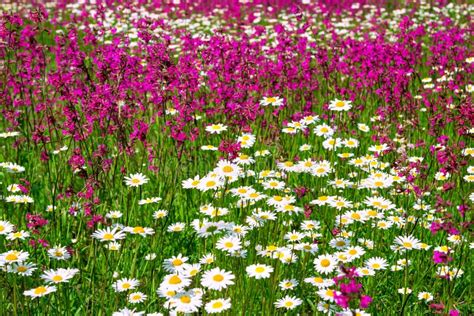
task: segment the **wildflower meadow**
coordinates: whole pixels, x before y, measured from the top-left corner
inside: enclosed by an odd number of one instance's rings
[[[24,1],[2,0],[0,8],[0,315],[333,315],[337,316],[392,315],[474,315],[473,259],[474,147],[474,93],[473,6],[471,1],[315,0],[88,0]]]

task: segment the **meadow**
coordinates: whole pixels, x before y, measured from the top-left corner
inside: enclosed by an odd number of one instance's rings
[[[473,33],[474,6],[467,1],[317,1],[311,0],[188,1],[61,1],[1,1],[0,6],[0,315],[333,315],[337,316],[392,315],[474,315],[472,274],[474,178]]]

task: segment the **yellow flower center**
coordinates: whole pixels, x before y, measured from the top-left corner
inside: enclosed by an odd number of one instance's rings
[[[351,217],[354,219],[358,219],[357,220],[361,219],[361,218],[360,214],[356,213],[353,213]]]
[[[129,289],[131,286],[131,284],[129,283],[123,283],[122,286],[123,289]]]
[[[269,251],[273,251],[277,250],[277,247],[273,245],[271,245],[267,247],[268,252]]]
[[[270,97],[266,99],[267,103],[274,103],[278,100],[274,97]]]
[[[329,267],[331,262],[329,262],[331,261],[327,259],[323,259],[322,261],[321,259],[321,266],[324,267]]]
[[[179,276],[174,275],[169,279],[169,283],[174,285],[179,284],[183,281],[178,277]]]
[[[258,273],[262,273],[266,270],[265,269],[264,267],[259,267],[261,266],[258,267],[254,270]]]
[[[335,103],[336,107],[341,108],[339,107],[344,107],[345,106],[345,102],[343,101],[339,101]]]
[[[206,187],[212,187],[216,185],[216,182],[214,181],[209,181],[206,183]]]
[[[189,304],[191,302],[191,298],[189,296],[185,295],[186,296],[182,296],[180,299],[181,302],[187,304]]]
[[[217,274],[213,276],[213,280],[217,282],[220,282],[224,280],[224,278],[221,274]]]
[[[212,306],[214,309],[218,309],[222,307],[223,305],[223,303],[219,301],[215,302],[212,304]]]
[[[133,228],[133,233],[137,234],[141,234],[145,233],[145,231],[143,227],[138,226]]]
[[[369,210],[367,213],[369,216],[374,217],[378,215],[378,213],[374,210]]]
[[[23,266],[19,266],[18,268],[17,266],[17,271],[22,273],[27,271],[27,267]]]
[[[234,169],[230,166],[224,166],[222,170],[224,171],[222,172],[229,173],[230,173],[234,171]]]
[[[113,240],[114,237],[113,234],[109,233],[106,233],[103,235],[103,239],[106,240]]]
[[[51,279],[55,282],[59,282],[63,280],[63,277],[59,275],[56,275]]]
[[[181,259],[177,258],[172,261],[173,266],[179,266],[183,264],[183,261]]]
[[[13,261],[18,260],[18,255],[15,253],[11,253],[7,255],[6,255],[5,259],[7,260],[5,261]]]
[[[34,294],[37,295],[41,295],[47,292],[47,291],[46,287],[42,286],[38,287],[34,289]]]

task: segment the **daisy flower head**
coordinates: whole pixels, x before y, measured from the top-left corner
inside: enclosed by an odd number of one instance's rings
[[[195,276],[200,272],[201,268],[201,264],[197,263],[198,264],[183,264],[182,272],[181,272],[184,276],[191,277],[191,278]]]
[[[34,199],[27,195],[10,195],[5,198],[6,203],[23,204],[33,203],[34,201]]]
[[[117,242],[109,242],[111,243],[107,243],[106,246],[107,249],[113,251],[119,251],[121,247],[121,244]]]
[[[0,266],[2,266],[6,264],[17,263],[22,262],[28,259],[29,255],[27,252],[14,250],[11,250],[4,253],[0,254]]]
[[[386,269],[388,265],[386,260],[384,258],[378,257],[374,257],[369,259],[365,262],[366,267],[367,267],[373,270],[384,270]]]
[[[140,303],[144,302],[147,298],[147,297],[148,296],[141,292],[134,292],[129,294],[128,299],[129,303],[134,304]]]
[[[326,138],[331,137],[334,133],[334,129],[328,125],[324,123],[319,125],[318,125],[314,128],[313,132],[318,136],[322,136]]]
[[[228,272],[219,268],[214,268],[204,273],[201,282],[202,286],[211,289],[219,291],[226,288],[231,285],[234,284],[233,279],[236,277],[230,272]]]
[[[270,151],[265,149],[263,150],[257,150],[255,153],[255,157],[263,157],[271,155]]]
[[[291,290],[298,286],[298,281],[294,279],[284,279],[286,280],[282,280],[279,284],[279,287],[283,290]]]
[[[237,140],[240,144],[241,148],[251,148],[255,143],[256,139],[255,135],[249,133],[245,133],[240,136],[239,136]]]
[[[23,166],[10,162],[6,163],[2,163],[1,167],[5,168],[7,172],[12,173],[20,173],[25,171],[26,170]]]
[[[352,102],[350,101],[335,99],[336,100],[331,101],[329,105],[329,109],[333,111],[347,111],[352,108]]]
[[[160,219],[166,217],[168,215],[168,211],[166,210],[158,210],[153,213],[153,218],[156,219]]]
[[[422,300],[426,302],[429,302],[433,300],[433,295],[431,293],[427,292],[422,292],[418,293],[418,296],[417,296],[419,300]]]
[[[401,288],[397,290],[398,293],[403,295],[407,295],[412,293],[412,290],[409,288]]]
[[[172,224],[168,226],[167,231],[170,232],[178,233],[184,231],[186,224],[181,222],[177,222],[177,223]]]
[[[268,106],[268,105],[276,107],[282,106],[284,101],[282,98],[275,96],[271,96],[273,97],[263,97],[261,101],[260,100],[260,105],[264,106]]]
[[[231,308],[231,298],[225,299],[219,298],[221,299],[215,299],[208,302],[205,306],[205,308],[206,312],[210,314],[215,313],[220,313]]]
[[[44,272],[41,277],[43,279],[47,282],[50,283],[65,283],[75,276],[79,271],[78,269],[69,268],[65,269],[61,268],[57,270],[52,270],[44,271]]]
[[[380,144],[378,145],[373,145],[368,148],[368,150],[372,152],[381,153],[389,149],[390,147],[386,144]]]
[[[217,166],[214,170],[219,176],[223,177],[234,178],[238,177],[241,173],[241,168],[236,164],[230,162],[226,160],[220,160],[217,165]]]
[[[358,123],[357,125],[359,130],[363,132],[369,132],[370,130],[369,126],[363,123]]]
[[[211,190],[217,190],[224,186],[225,182],[222,178],[218,177],[215,177],[209,176],[202,179],[201,180],[199,186],[197,187],[200,191],[205,192]]]
[[[15,226],[9,222],[7,221],[0,221],[0,235],[7,235],[15,229]]]
[[[208,265],[214,263],[215,261],[215,256],[212,254],[210,253],[205,255],[200,259],[200,263],[204,265]]]
[[[0,133],[0,138],[5,138],[19,136],[20,134],[20,132],[14,131],[12,132],[4,132]]]
[[[358,275],[363,276],[371,276],[375,275],[375,271],[369,268],[365,267],[361,268],[359,268],[356,270]]]
[[[13,232],[9,233],[6,238],[8,240],[16,240],[18,239],[23,240],[31,235],[30,234],[30,233],[26,231],[22,230],[21,231]]]
[[[365,254],[365,251],[362,247],[358,246],[353,246],[355,247],[350,247],[345,250],[346,255],[351,259],[355,259],[359,258],[363,255]]]
[[[7,187],[7,191],[11,192],[12,193],[16,193],[21,191],[20,186],[17,184],[12,184],[8,186]]]
[[[163,199],[159,197],[150,197],[148,198],[142,199],[138,201],[139,206],[140,205],[144,205],[148,204],[157,203],[161,201]]]
[[[53,259],[58,260],[66,260],[70,258],[71,256],[66,247],[63,247],[59,245],[60,246],[56,246],[48,250],[48,256]]]
[[[283,298],[278,300],[274,303],[277,308],[284,308],[288,310],[289,310],[293,309],[302,304],[302,300],[296,297],[293,297],[288,295]]]
[[[220,123],[216,124],[212,124],[208,126],[207,125],[205,129],[208,133],[213,134],[220,134],[224,131],[226,131],[228,127]]]
[[[314,259],[314,263],[315,269],[318,273],[327,274],[328,274],[332,272],[336,269],[337,264],[337,260],[334,256],[330,255],[321,255]]]
[[[240,239],[238,237],[230,236],[228,237],[224,237],[220,238],[216,244],[216,248],[220,250],[229,252],[230,253],[240,250],[242,247]]]
[[[249,276],[254,278],[257,279],[269,278],[274,269],[270,266],[262,264],[256,264],[246,267],[246,271]]]
[[[317,276],[319,277],[313,277],[305,278],[304,280],[305,282],[310,284],[319,288],[327,288],[332,286],[335,284],[334,280],[329,278],[327,279],[322,279],[324,278]]]
[[[131,174],[130,176],[126,176],[125,179],[125,184],[130,187],[138,187],[142,185],[147,183],[149,180],[146,176],[141,173],[137,173],[135,174]]]
[[[199,175],[198,175],[193,178],[190,178],[182,181],[182,187],[185,189],[190,189],[197,188],[200,183],[200,179]]]
[[[171,274],[166,276],[160,286],[169,290],[173,290],[178,291],[185,287],[190,285],[191,283],[191,279],[182,275],[176,274]]]
[[[395,243],[397,247],[397,249],[402,250],[407,250],[420,249],[420,241],[414,237],[410,235],[408,236],[400,236],[395,238]]]
[[[122,212],[118,211],[111,211],[106,214],[107,219],[108,218],[113,219],[117,219],[122,217],[123,216]]]
[[[32,297],[33,299],[39,297],[41,297],[56,291],[56,287],[54,286],[40,286],[30,290],[24,291],[24,295]]]
[[[134,235],[138,235],[137,234],[142,236],[145,237],[148,235],[153,235],[154,233],[154,229],[146,227],[138,226],[134,226],[136,227],[126,227],[125,226],[124,231]]]
[[[117,227],[111,228],[112,227],[108,227],[104,229],[99,229],[95,231],[92,235],[92,237],[97,239],[102,242],[112,242],[123,239],[125,238],[125,234]]]
[[[318,289],[317,293],[322,299],[331,302],[335,302],[335,294],[338,294],[338,292],[332,289],[326,288],[324,288],[319,290]]]
[[[181,292],[175,295],[169,302],[174,311],[180,313],[185,313],[185,314],[198,312],[199,309],[202,305],[202,295],[197,294],[192,291],[184,291],[186,292]]]
[[[182,270],[185,264],[188,261],[189,257],[185,257],[181,254],[177,254],[179,255],[164,260],[164,269],[169,272],[176,273]]]
[[[18,262],[19,263],[14,263],[7,266],[7,271],[11,273],[15,273],[22,276],[31,276],[36,269],[36,264],[32,263],[28,263]]]
[[[116,293],[117,292],[122,292],[134,289],[139,286],[140,282],[138,280],[134,279],[123,278],[114,282],[112,286]]]

